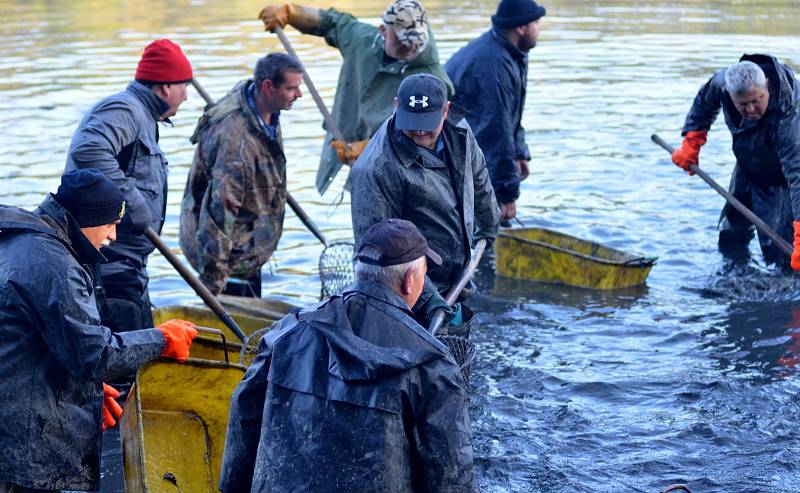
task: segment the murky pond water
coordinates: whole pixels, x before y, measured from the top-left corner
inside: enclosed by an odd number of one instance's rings
[[[656,491],[670,483],[687,482],[695,492],[800,491],[799,370],[800,356],[800,286],[792,277],[764,270],[754,246],[752,266],[725,274],[716,246],[715,226],[722,200],[698,178],[689,178],[669,163],[667,154],[648,140],[653,131],[676,144],[683,118],[699,85],[715,70],[733,62],[744,52],[766,52],[800,68],[796,34],[800,13],[794,1],[685,2],[583,1],[549,1],[539,46],[531,54],[530,82],[524,123],[533,156],[531,177],[524,183],[519,209],[524,222],[567,232],[621,249],[661,257],[644,288],[610,293],[509,281],[495,277],[489,264],[479,271],[478,327],[473,333],[479,352],[472,375],[477,392],[471,403],[480,482],[483,491],[601,492],[612,491]],[[182,44],[206,90],[218,98],[250,71],[257,57],[281,46],[255,19],[260,6],[249,1],[0,2],[5,21],[0,30],[0,202],[31,208],[57,186],[70,136],[84,111],[98,99],[126,86],[145,43],[166,36]],[[318,111],[308,95],[282,117],[291,191],[330,238],[350,238],[349,197],[338,207],[331,206],[344,177],[321,199],[312,186],[322,135]],[[264,277],[266,293],[309,302],[318,296],[317,261],[321,247],[290,212],[281,245]],[[170,160],[169,205],[164,238],[177,249],[178,208],[193,150],[188,139],[204,104],[194,92],[160,140]],[[443,60],[486,28],[495,3],[487,1],[454,2],[427,2]],[[326,101],[332,101],[340,58],[319,39],[287,31]],[[160,256],[151,259],[152,297],[158,305],[196,301],[194,296]],[[728,133],[719,121],[702,153],[702,165],[719,183],[727,184],[733,164]],[[384,2],[340,2],[338,6],[376,23]]]

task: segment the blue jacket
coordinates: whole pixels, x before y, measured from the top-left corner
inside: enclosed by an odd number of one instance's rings
[[[382,283],[358,282],[345,293],[306,310],[290,314],[261,339],[258,356],[233,394],[219,488],[223,493],[266,492],[373,492],[402,493],[423,491],[465,493],[475,491],[472,440],[460,370],[443,345],[414,321],[402,298]]]
[[[140,365],[159,356],[164,346],[163,334],[153,329],[114,334],[100,324],[94,296],[93,266],[104,259],[81,233],[75,221],[51,195],[32,213],[18,208],[0,205],[0,404],[0,479],[30,488],[50,490],[96,490],[99,482],[102,398],[102,382],[134,373]]]
[[[129,84],[126,90],[103,99],[87,112],[73,136],[67,158],[65,171],[90,167],[97,168],[116,183],[125,196],[127,214],[117,229],[117,241],[103,251],[111,261],[130,258],[138,265],[143,265],[146,258],[155,248],[142,233],[146,225],[159,233],[164,222],[167,190],[168,163],[158,143],[158,123],[162,114],[169,108],[168,104],[147,87],[135,81]]]
[[[491,29],[462,48],[450,58],[445,67],[455,87],[453,102],[465,108],[468,112],[466,117],[484,154],[498,203],[511,203],[519,197],[520,177],[516,163],[518,159],[530,160],[530,154],[525,141],[525,132],[521,124],[527,87],[528,55],[514,46],[497,30]]]

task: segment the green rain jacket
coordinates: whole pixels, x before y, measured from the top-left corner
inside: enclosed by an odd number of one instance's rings
[[[424,51],[415,59],[409,62],[398,60],[386,62],[382,38],[378,27],[358,21],[353,15],[330,9],[320,11],[320,24],[311,34],[324,37],[328,45],[338,48],[343,58],[333,107],[332,116],[347,142],[369,139],[393,112],[393,101],[403,77],[420,73],[430,73],[442,79],[448,87],[448,96],[452,96],[454,92],[452,83],[440,62],[433,34],[429,32],[429,42]],[[316,185],[320,194],[324,194],[342,166],[330,144],[333,139],[330,129],[325,126],[327,132],[322,150]]]

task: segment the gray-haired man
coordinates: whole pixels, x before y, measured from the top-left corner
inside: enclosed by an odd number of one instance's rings
[[[180,244],[187,258],[200,275],[201,281],[215,294],[222,292],[235,295],[257,297],[261,296],[261,268],[274,252],[281,237],[287,196],[286,181],[286,160],[283,149],[279,119],[280,111],[290,109],[295,100],[300,97],[303,67],[294,57],[281,53],[272,53],[258,60],[254,72],[254,78],[239,82],[225,97],[203,114],[191,139],[197,145],[182,204],[180,227]]]
[[[355,282],[344,293],[311,308],[287,316],[261,340],[258,356],[233,394],[219,488],[224,493],[251,491],[360,492],[404,491],[475,492],[471,431],[459,369],[444,346],[415,321],[410,311],[422,291],[428,262],[437,266],[442,260],[412,223],[397,218],[377,223],[361,237],[356,251]]]
[[[733,139],[733,151],[737,161],[731,180],[730,192],[791,244],[794,232],[795,252],[791,261],[792,270],[800,270],[800,152],[800,86],[792,69],[770,55],[743,55],[739,62],[726,69],[718,71],[698,92],[683,128],[684,141],[681,147],[675,151],[672,157],[674,163],[688,171],[690,164],[698,164],[700,147],[705,144],[708,130],[721,109]],[[727,203],[720,217],[719,247],[723,255],[739,260],[747,258],[748,245],[753,236],[753,225]],[[759,233],[759,242],[766,262],[786,266],[786,257],[771,239]]]

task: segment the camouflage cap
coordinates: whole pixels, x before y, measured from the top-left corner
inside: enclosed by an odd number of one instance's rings
[[[396,0],[389,5],[383,15],[383,21],[384,25],[393,27],[400,42],[408,46],[416,46],[419,53],[427,46],[428,40],[428,31],[429,27],[425,9],[418,0]]]

